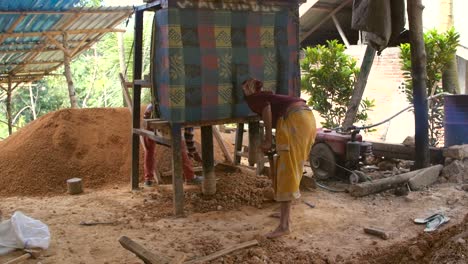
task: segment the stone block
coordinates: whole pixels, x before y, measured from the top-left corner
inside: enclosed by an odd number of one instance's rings
[[[457,145],[451,146],[447,148],[443,149],[443,156],[447,158],[457,159],[458,160],[462,160],[466,158],[468,158],[468,144],[464,144],[466,145]]]
[[[466,170],[463,162],[458,160],[455,160],[447,166],[443,168],[441,175],[445,178],[450,182],[455,183],[462,183],[464,180],[464,178],[468,178],[463,174],[466,174],[467,170]]]
[[[440,165],[436,165],[421,170],[413,177],[408,181],[408,183],[412,191],[424,189],[423,188],[431,185],[437,181],[440,173],[444,166]]]

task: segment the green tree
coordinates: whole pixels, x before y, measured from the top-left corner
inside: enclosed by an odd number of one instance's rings
[[[444,92],[448,92],[449,87],[442,87],[441,82],[443,73],[449,66],[452,60],[459,42],[459,34],[455,32],[454,28],[452,28],[443,34],[434,29],[427,32],[424,35],[425,48],[427,61],[426,67],[427,71],[427,93],[428,97],[436,95]],[[443,126],[443,97],[436,97],[428,102],[429,110],[429,126],[430,144],[436,147],[443,135],[441,129]],[[404,91],[407,98],[408,102],[413,103],[413,87],[411,75],[411,60],[410,43],[400,44],[402,64],[402,69],[404,70],[405,82]]]
[[[346,47],[335,40],[327,41],[327,45],[318,45],[315,47],[307,47],[305,50],[305,57],[301,62],[301,67],[304,72],[302,79],[302,89],[307,92],[311,96],[308,102],[326,121],[321,122],[322,126],[329,128],[339,127],[342,123],[346,114],[347,106],[351,98],[354,86],[359,73],[359,69],[356,65],[356,60],[344,53]],[[360,109],[356,115],[355,122],[368,120],[368,116],[367,112],[374,106],[374,101],[366,98],[362,100]]]

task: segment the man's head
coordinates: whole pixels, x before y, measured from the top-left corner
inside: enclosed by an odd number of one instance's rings
[[[261,91],[263,84],[262,82],[256,79],[252,78],[247,78],[242,84],[242,88],[245,96],[248,96],[257,92]]]

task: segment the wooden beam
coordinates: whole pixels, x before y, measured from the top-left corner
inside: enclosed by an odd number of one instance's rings
[[[338,20],[335,15],[332,15],[332,19],[345,45],[348,49],[350,46],[350,44]]]
[[[59,30],[64,31],[62,30],[66,30],[66,29],[69,25],[73,23],[80,18],[83,14],[84,13],[76,13],[74,14],[61,26]]]
[[[71,56],[70,51],[66,49],[63,45],[63,44],[58,41],[52,36],[48,34],[45,34],[46,38],[52,42],[56,47],[60,49],[65,53],[64,56],[72,57]]]
[[[248,247],[258,245],[259,242],[256,240],[252,240],[250,241],[244,242],[240,244],[224,249],[209,255],[190,261],[184,263],[188,264],[201,263],[205,263],[207,262],[228,254],[234,251]]]
[[[128,92],[128,88],[130,85],[134,85],[130,82],[127,82],[124,77],[122,73],[119,73],[119,78],[121,82],[121,86],[123,91],[123,95],[125,102],[129,108],[132,113],[133,109],[133,106],[129,91]]]
[[[314,32],[324,23],[329,19],[352,1],[353,0],[345,0],[336,8],[331,12],[323,19],[316,25],[313,28],[309,30],[300,37],[300,42],[304,41],[307,37],[308,37]]]
[[[152,264],[157,264],[168,263],[169,259],[166,258],[161,256],[158,256],[149,251],[145,248],[136,242],[129,238],[125,236],[121,236],[118,241],[121,245],[126,249],[133,253],[145,263]]]
[[[48,52],[61,51],[61,49],[57,48],[46,48],[42,49],[43,44],[44,45],[47,46],[47,44],[42,43],[44,42],[39,42],[38,46],[34,47],[36,48],[25,50],[27,49],[13,50],[8,50],[0,52],[3,54],[22,53],[28,53],[35,52],[39,50],[41,50],[41,52]],[[37,48],[40,47],[41,47],[41,49]]]
[[[50,31],[46,32],[29,32],[7,33],[2,33],[2,36],[9,37],[17,38],[18,37],[26,37],[43,36],[44,34],[53,35],[61,35],[65,32],[63,31]],[[97,33],[119,32],[126,32],[126,30],[124,29],[105,28],[103,29],[84,29],[70,30],[66,30],[66,32],[70,35],[80,34]]]
[[[30,53],[29,54],[24,60],[24,64],[23,65],[19,65],[11,70],[10,73],[14,75],[24,68],[27,64],[35,59],[46,47],[45,43],[44,45],[43,43],[42,47],[38,47],[34,52]]]
[[[213,134],[218,143],[218,144],[222,151],[224,155],[225,159],[228,163],[233,164],[233,160],[227,149],[225,145],[225,143],[216,125],[213,128]]]
[[[19,41],[6,43],[2,44],[1,45],[2,48],[9,48],[7,47],[15,48],[20,45],[40,45],[45,43],[45,41],[41,40],[37,41],[27,41],[23,42]],[[80,40],[69,40],[69,44],[75,44],[79,43],[82,41]],[[3,54],[6,51],[2,51]],[[74,46],[76,45],[72,45]]]
[[[15,21],[8,29],[6,32],[7,33],[12,33],[18,24],[22,21],[23,21],[26,16],[25,14],[21,14]],[[5,39],[9,37],[3,35],[3,32],[0,37],[0,44],[2,44]]]
[[[23,15],[30,15],[43,14],[47,15],[47,14],[51,15],[62,14],[97,14],[122,13],[124,12],[128,14],[132,14],[133,13],[133,9],[125,9],[121,8],[119,9],[102,10],[94,9],[82,9],[72,10],[56,11],[54,10],[50,11],[46,10],[42,11],[41,10],[21,11],[14,11],[4,10],[0,11],[0,15],[10,14],[11,15],[16,15],[14,14]]]
[[[181,125],[184,126],[196,127],[207,126],[223,124],[244,123],[259,121],[260,119],[258,115],[250,115],[252,116],[243,117],[229,118],[214,120],[191,121],[186,122],[182,122]],[[157,125],[159,121],[162,119],[146,119],[148,120],[144,120],[144,125],[148,127],[149,128],[156,128],[158,127],[153,127],[153,122]]]
[[[27,63],[30,65],[35,65],[48,64],[63,63],[63,60],[54,60],[50,61],[34,61]],[[24,62],[18,63],[14,62],[16,63],[4,63],[0,64],[0,66],[18,65],[25,65],[25,63]]]
[[[423,33],[422,14],[424,7],[421,0],[413,0],[411,1],[407,1],[407,8],[409,23],[411,59],[411,70],[413,81],[413,99],[415,119],[415,152],[417,153],[415,159],[415,168],[419,169],[427,167],[430,165],[429,153],[428,114],[427,91],[426,84],[427,75],[426,64],[426,54]]]
[[[164,145],[170,147],[172,146],[171,140],[168,139],[161,136],[156,135],[153,131],[146,130],[142,129],[133,129],[133,133],[138,135],[147,137],[162,145]],[[142,144],[143,146],[145,145],[143,144]]]

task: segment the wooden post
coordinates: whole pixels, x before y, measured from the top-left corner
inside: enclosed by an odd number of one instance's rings
[[[116,32],[117,38],[119,55],[119,59],[120,73],[125,81],[126,80],[125,76],[126,76],[125,54],[124,41],[124,33],[122,32]],[[125,106],[129,106],[129,101],[127,97],[128,96],[128,92],[125,87],[122,91],[123,101],[123,105]]]
[[[182,161],[182,138],[181,125],[177,123],[173,123],[171,126],[172,146],[172,178],[174,194],[174,214],[177,216],[184,216],[184,190],[183,186],[184,178],[183,180]]]
[[[342,126],[345,130],[346,129],[353,125],[357,112],[358,111],[367,82],[368,77],[372,67],[373,62],[376,52],[377,51],[370,46],[371,45],[367,45],[365,53],[363,60],[361,64],[360,72],[350,101],[348,105],[346,114]]]
[[[239,165],[241,160],[241,156],[237,154],[242,151],[242,145],[244,129],[244,123],[238,123],[237,125],[235,141],[234,158],[234,165]]]
[[[133,76],[133,80],[141,79],[142,71],[142,55],[143,33],[143,11],[135,11],[135,22],[134,45],[134,55]],[[139,190],[139,146],[140,142],[139,135],[132,132],[132,169],[131,182],[132,190]],[[137,84],[134,81],[133,88],[133,105],[132,118],[133,128],[140,128],[140,115],[141,93],[141,85]]]
[[[76,93],[73,81],[70,65],[71,61],[71,57],[70,53],[65,51],[68,51],[68,37],[67,33],[63,33],[63,48],[65,49],[63,55],[64,53],[64,74],[66,78],[68,86],[69,96],[70,100],[71,108],[78,108],[78,105],[76,97]]]
[[[6,104],[6,111],[8,127],[8,132],[10,136],[12,133],[12,114],[11,110],[12,94],[12,89],[13,91],[11,77],[10,75],[8,78],[8,88],[6,92],[7,93]]]
[[[349,48],[350,46],[350,44],[343,30],[342,29],[340,24],[338,20],[335,15],[333,15],[331,16],[334,23],[346,47]]]
[[[201,126],[201,141],[202,149],[203,171],[204,179],[202,187],[203,194],[208,195],[212,195],[216,193],[216,180],[214,168],[214,158],[213,137],[212,126]]]
[[[426,55],[423,35],[422,14],[424,7],[421,0],[414,0],[410,1],[407,1],[407,9],[409,22],[411,61],[413,84],[413,90],[415,121],[415,151],[416,155],[415,160],[415,169],[421,169],[429,166],[429,151],[428,122],[428,112],[427,95],[426,80],[427,76],[426,67]]]
[[[249,165],[253,167],[256,162],[257,164],[257,155],[258,149],[261,143],[260,144],[259,122],[249,122],[249,131],[248,129],[249,135],[249,153],[248,157]]]

